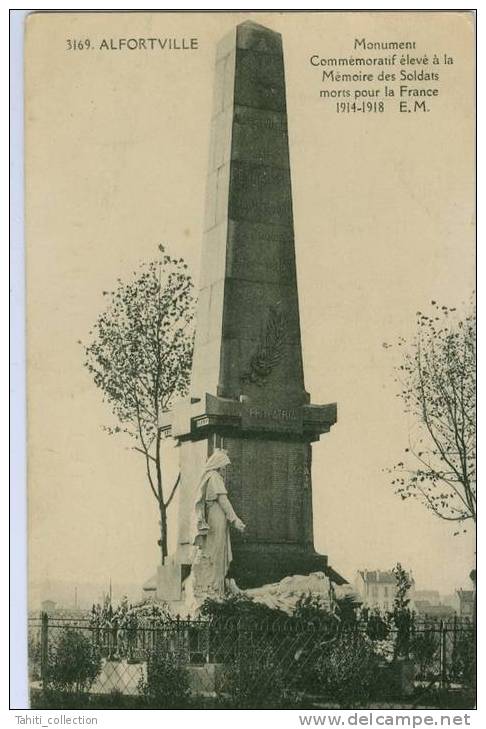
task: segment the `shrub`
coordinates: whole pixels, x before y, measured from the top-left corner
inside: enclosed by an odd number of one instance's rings
[[[184,705],[189,697],[189,672],[184,668],[182,656],[175,651],[168,650],[162,647],[147,654],[147,673],[146,678],[141,678],[138,688],[141,695],[147,704],[156,708],[174,708]]]
[[[341,597],[336,598],[336,611],[342,625],[350,627],[356,625],[358,618],[358,613],[361,603],[354,595],[344,595]]]
[[[337,701],[343,708],[352,708],[369,700],[373,697],[376,691],[377,680],[379,673],[379,661],[368,638],[357,632],[353,631],[341,634],[338,639],[327,647],[320,661],[319,670],[321,686],[328,699]]]
[[[321,625],[326,622],[336,628],[336,623],[349,627],[355,625],[357,621],[357,613],[361,604],[354,595],[345,595],[332,599],[331,606],[319,595],[309,593],[301,595],[297,602],[293,616],[296,620],[316,622],[318,621]]]
[[[61,634],[50,646],[46,678],[47,688],[54,691],[82,693],[88,690],[101,669],[101,659],[99,651],[85,635],[74,629],[62,630]]]
[[[87,709],[91,708],[91,696],[88,692],[80,693],[69,693],[52,686],[39,691],[31,690],[30,701],[30,709]]]
[[[374,641],[384,641],[389,637],[390,629],[386,616],[382,616],[379,609],[375,608],[367,615],[366,632],[369,638]]]
[[[418,672],[418,676],[424,680],[430,678],[430,673],[440,649],[440,635],[433,627],[416,633],[412,637],[410,643],[410,652]]]
[[[385,667],[390,665],[394,661],[395,655],[395,644],[393,639],[380,640],[382,641],[376,640],[373,641],[373,651],[379,661],[380,666]]]
[[[475,686],[476,678],[476,655],[475,632],[472,630],[460,630],[457,634],[452,652],[452,656],[451,677],[471,687]]]
[[[220,600],[215,600],[208,597],[201,607],[200,614],[204,617],[223,622],[223,621],[243,618],[257,621],[261,621],[279,618],[288,619],[287,614],[282,611],[275,608],[271,608],[261,603],[255,601],[251,598],[245,595],[236,595]]]
[[[38,680],[40,676],[41,648],[40,640],[39,636],[29,635],[28,638],[28,663],[30,680]]]
[[[293,683],[292,671],[285,671],[282,662],[270,645],[263,644],[256,647],[252,645],[246,645],[238,654],[237,658],[226,667],[219,690],[219,698],[223,707],[237,709],[259,709],[268,708],[277,709],[296,705],[297,695]]]
[[[297,620],[310,622],[321,621],[330,614],[327,606],[319,595],[310,594],[302,594],[297,601],[293,615],[293,617]]]

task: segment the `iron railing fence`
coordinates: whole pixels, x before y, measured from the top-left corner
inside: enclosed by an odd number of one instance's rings
[[[353,669],[353,649],[359,662],[363,660],[363,651],[372,653],[383,672],[385,683],[397,651],[398,638],[403,641],[392,621],[367,619],[348,624],[331,615],[323,619],[300,620],[285,618],[253,619],[249,618],[152,620],[147,618],[135,625],[114,621],[94,621],[87,618],[58,618],[44,614],[29,618],[29,674],[32,688],[41,688],[56,683],[68,691],[80,686],[94,694],[122,693],[136,696],[144,691],[157,689],[157,682],[167,683],[167,675],[180,684],[187,680],[187,691],[203,694],[269,695],[274,691],[290,690],[316,695],[325,693],[326,661],[333,660],[332,668],[347,677]],[[412,619],[405,637],[406,654],[412,662],[416,687],[472,687],[475,675],[475,630],[470,621],[456,617],[450,620]]]

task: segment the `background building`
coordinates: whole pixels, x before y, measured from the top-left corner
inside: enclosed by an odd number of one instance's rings
[[[453,616],[457,611],[456,605],[451,602],[451,596],[441,596],[438,590],[416,590],[414,601],[415,610],[418,614],[440,618],[447,618]]]
[[[366,570],[358,570],[355,580],[355,588],[361,597],[364,606],[371,607],[377,607],[382,610],[391,610],[393,607],[393,603],[396,591],[396,581],[395,576],[391,570]],[[414,608],[415,587],[415,583],[411,573],[409,576],[412,584],[408,594],[410,601],[410,607]]]
[[[56,608],[56,602],[52,600],[48,599],[47,599],[43,601],[42,600],[41,607],[42,611],[47,613],[50,614],[54,612]]]
[[[474,612],[474,590],[466,590],[460,589],[456,591],[457,601],[457,612],[460,617],[467,617],[473,620]]]

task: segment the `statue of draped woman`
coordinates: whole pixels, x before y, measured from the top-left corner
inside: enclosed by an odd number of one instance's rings
[[[231,463],[226,451],[217,449],[210,457],[206,463],[196,489],[193,511],[192,540],[195,547],[195,553],[191,573],[192,591],[195,598],[200,600],[206,597],[218,598],[225,594],[225,579],[232,559],[230,529],[230,525],[242,533],[245,529],[245,525],[237,516],[229,500],[223,476],[225,467]]]

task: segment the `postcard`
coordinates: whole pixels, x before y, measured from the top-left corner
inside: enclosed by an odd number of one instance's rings
[[[28,670],[31,708],[225,709],[475,708],[476,621],[475,14],[469,11],[99,12],[31,12],[25,22],[25,210],[27,270]]]

